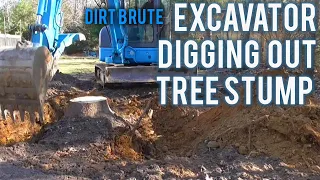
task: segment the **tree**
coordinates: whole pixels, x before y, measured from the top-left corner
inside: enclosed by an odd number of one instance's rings
[[[37,4],[37,0],[22,0],[18,2],[17,0],[7,0],[0,8],[0,30],[2,33],[17,34],[22,34],[25,36],[29,35],[28,31],[28,25],[34,23],[36,18],[36,8],[35,4]]]
[[[32,24],[35,22],[36,18],[36,11],[33,0],[23,0],[18,3],[12,11],[12,16],[11,18],[12,22],[10,26],[10,30],[9,33],[13,33],[12,34],[17,32],[23,34],[27,34],[25,33],[29,31],[28,29],[28,25]]]
[[[4,19],[5,17],[3,12],[1,10],[0,12],[0,33],[4,33],[5,32]]]

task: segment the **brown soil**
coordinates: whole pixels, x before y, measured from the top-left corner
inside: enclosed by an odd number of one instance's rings
[[[125,134],[117,137],[116,136],[115,143],[115,150],[114,154],[118,159],[122,158],[123,159],[127,159],[136,161],[140,161],[143,159],[143,155],[135,149],[133,140],[131,136]],[[106,157],[107,160],[114,158],[114,156],[110,156],[112,157]]]
[[[254,105],[250,107],[238,106],[232,107],[223,104],[206,111],[202,111],[198,109],[174,107],[162,107],[157,104],[155,99],[152,107],[153,113],[152,117],[147,116],[142,120],[142,125],[139,129],[139,137],[134,136],[132,142],[132,137],[121,137],[127,144],[125,149],[130,149],[128,153],[122,153],[122,155],[134,159],[139,159],[141,151],[145,156],[145,147],[149,148],[149,153],[155,157],[162,158],[169,154],[187,157],[198,153],[200,149],[205,147],[203,145],[211,141],[217,143],[219,148],[232,147],[237,149],[240,154],[247,155],[254,157],[262,155],[282,159],[288,167],[320,173],[320,158],[318,154],[320,147],[320,106],[312,104],[301,107],[275,107],[277,106],[263,107]],[[125,119],[129,121],[133,119],[138,119],[142,112],[147,100],[141,99],[135,97],[123,103],[118,103],[115,101],[110,101],[111,107]],[[138,142],[140,146],[135,146]]]
[[[68,104],[68,101],[74,97],[81,96],[88,93],[72,91],[74,92],[70,92],[66,91],[67,92],[59,92],[59,95],[54,96],[49,98],[46,102],[44,106],[44,124],[41,125],[39,121],[38,115],[36,112],[36,119],[34,124],[30,119],[29,112],[25,112],[25,116],[24,121],[22,121],[18,112],[19,111],[15,112],[15,117],[17,118],[14,122],[8,115],[6,121],[0,120],[0,145],[8,145],[13,144],[17,142],[22,142],[27,141],[31,139],[35,136],[39,134],[44,127],[49,125],[55,122],[60,119],[64,115],[64,111]]]
[[[114,147],[107,147],[103,144],[100,151],[104,155],[103,159],[113,163],[113,160],[131,160],[135,162],[141,162],[147,158],[166,159],[168,155],[193,158],[193,155],[200,155],[208,150],[208,143],[217,144],[212,149],[224,151],[230,147],[237,149],[238,153],[250,157],[270,157],[279,158],[284,162],[284,166],[308,172],[320,173],[320,158],[318,154],[320,147],[320,108],[318,104],[309,100],[309,105],[301,107],[278,107],[274,106],[264,107],[253,105],[249,107],[241,106],[230,107],[224,104],[214,108],[206,109],[167,106],[163,107],[158,104],[157,96],[143,96],[131,95],[124,98],[112,97],[108,99],[111,108],[133,128],[136,124],[150,98],[153,100],[149,111],[142,120],[137,132],[133,133],[128,129],[121,129],[117,132],[114,142]],[[11,143],[29,140],[36,134],[40,134],[43,127],[38,124],[32,125],[26,114],[25,122],[0,121],[0,131],[1,143],[6,145]],[[61,119],[70,99],[85,95],[104,95],[103,91],[93,91],[87,92],[74,90],[54,92],[55,96],[50,96],[45,107],[45,116],[46,126],[51,126],[50,124]],[[180,169],[177,165],[167,169],[173,174],[185,174],[189,177],[197,176],[187,169]],[[56,133],[55,138],[47,138],[55,142],[60,133]],[[53,129],[46,134],[55,133]],[[61,125],[65,123],[71,121],[64,121]]]
[[[24,121],[21,121],[20,115],[18,113],[16,116],[16,121],[12,121],[12,120],[8,115],[6,121],[1,121],[0,124],[0,137],[1,135],[0,144],[2,145],[6,145],[11,144],[17,142],[25,141],[30,139],[35,135],[39,133],[42,128],[42,126],[39,122],[37,117],[35,124],[30,121],[30,117],[29,112],[26,112],[25,115]],[[44,107],[45,119],[45,124],[51,123],[57,119],[58,117],[55,110],[50,103],[46,103]]]
[[[320,111],[320,106],[310,105],[302,107],[262,107],[258,106],[248,107],[230,107],[226,105],[222,105],[199,115],[191,114],[186,115],[184,111],[178,108],[160,108],[156,110],[153,119],[148,123],[152,124],[153,129],[155,133],[161,136],[154,142],[162,154],[168,151],[176,155],[183,156],[189,156],[197,152],[203,143],[211,141],[216,142],[220,148],[231,146],[237,148],[240,154],[252,156],[264,155],[279,158],[285,162],[289,167],[320,172],[320,158],[318,153],[320,146],[320,123],[319,119]]]

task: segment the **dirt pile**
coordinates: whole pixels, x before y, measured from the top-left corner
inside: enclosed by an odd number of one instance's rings
[[[30,139],[35,135],[39,133],[42,127],[39,122],[38,119],[38,114],[36,114],[36,122],[34,123],[31,122],[29,112],[26,112],[25,115],[24,121],[21,121],[20,115],[16,113],[15,117],[18,118],[14,121],[8,116],[7,115],[6,121],[2,120],[0,122],[0,144],[2,145],[6,145],[11,144],[17,142],[25,141]],[[56,120],[57,116],[57,115],[55,111],[50,103],[46,103],[44,107],[45,119],[45,124],[51,123]]]
[[[29,140],[40,133],[44,126],[51,124],[62,117],[64,113],[64,109],[65,109],[70,99],[82,94],[79,92],[71,92],[65,91],[67,92],[55,92],[59,95],[52,96],[47,100],[44,106],[44,125],[39,124],[39,116],[36,112],[36,118],[35,123],[31,123],[29,112],[25,112],[25,116],[24,121],[21,121],[20,115],[17,110],[15,113],[16,121],[13,121],[8,115],[6,121],[0,120],[0,145],[7,145],[15,143]]]
[[[168,151],[181,156],[190,155],[197,152],[198,149],[204,148],[203,144],[207,144],[205,148],[209,148],[213,149],[231,146],[237,148],[239,153],[252,156],[265,155],[282,159],[289,167],[304,168],[320,172],[320,158],[318,154],[320,146],[320,107],[315,105],[310,105],[302,107],[262,107],[258,106],[246,107],[239,106],[235,107],[230,107],[226,105],[221,105],[197,116],[193,115],[185,115],[184,111],[177,108],[165,108],[156,112],[152,121],[156,133],[163,135],[155,143],[164,150]]]
[[[240,154],[247,155],[253,157],[263,155],[281,159],[287,167],[306,169],[320,173],[320,158],[318,154],[320,147],[320,106],[312,104],[302,107],[280,107],[276,106],[264,107],[255,105],[247,107],[243,106],[237,106],[231,107],[225,104],[209,109],[200,109],[183,107],[174,107],[170,106],[164,107],[158,105],[157,100],[155,100],[149,111],[149,114],[144,117],[141,124],[138,129],[140,137],[127,138],[126,142],[130,142],[127,147],[134,150],[136,154],[150,155],[154,157],[161,158],[167,155],[189,156],[202,152],[218,148],[233,147],[237,149]],[[143,98],[134,97],[124,101],[118,102],[115,100],[110,100],[110,106],[119,115],[133,124],[141,116],[142,112],[146,105],[147,99]]]
[[[136,149],[135,144],[133,140],[133,137],[126,134],[122,134],[124,135],[117,136],[115,139],[115,145],[114,152],[111,152],[113,156],[106,156],[107,161],[108,160],[113,159],[116,157],[116,159],[120,159],[119,158],[132,160],[139,161],[143,159],[143,154]]]

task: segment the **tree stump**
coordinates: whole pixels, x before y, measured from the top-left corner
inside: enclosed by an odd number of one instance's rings
[[[65,113],[65,117],[88,117],[92,118],[107,117],[114,117],[114,113],[111,109],[107,101],[107,98],[102,96],[83,96],[85,97],[80,97],[70,100],[70,104]]]
[[[82,97],[78,97],[70,100],[69,106],[67,108],[65,112],[63,120],[69,122],[65,124],[72,127],[75,127],[76,131],[78,130],[80,135],[83,129],[90,130],[96,126],[101,126],[97,130],[98,132],[94,131],[95,137],[100,131],[101,135],[108,144],[107,146],[112,150],[108,153],[114,154],[114,147],[115,135],[119,132],[124,128],[127,128],[127,124],[125,120],[115,114],[111,109],[109,105],[106,97],[100,96],[84,96]],[[73,138],[77,140],[81,139],[90,138],[87,136],[82,137],[74,133],[69,135],[68,139]],[[101,128],[103,128],[102,134],[101,132]]]

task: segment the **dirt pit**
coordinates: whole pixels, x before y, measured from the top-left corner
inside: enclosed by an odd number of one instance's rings
[[[0,120],[0,145],[8,145],[13,144],[17,142],[21,142],[30,140],[34,137],[38,136],[41,132],[43,128],[55,122],[60,119],[63,115],[66,107],[67,107],[69,100],[75,97],[83,95],[87,93],[82,92],[70,91],[61,92],[55,91],[55,95],[48,98],[44,106],[44,124],[40,124],[39,117],[38,113],[35,113],[35,122],[33,123],[30,119],[30,114],[26,110],[25,114],[24,121],[21,121],[21,118],[19,112],[15,112],[15,120],[14,122],[8,114],[6,117],[6,121]],[[51,93],[55,90],[49,90],[49,93]]]
[[[18,142],[26,141],[37,135],[41,131],[42,127],[55,121],[60,117],[59,109],[54,109],[54,107],[59,107],[60,109],[59,105],[50,104],[54,102],[55,101],[49,102],[45,103],[44,110],[44,123],[42,126],[39,121],[39,117],[38,113],[36,113],[35,122],[30,121],[30,116],[29,111],[25,113],[24,121],[21,121],[21,118],[19,113],[15,114],[15,121],[13,121],[11,117],[7,115],[5,121],[3,120],[0,121],[0,145],[9,145]]]

